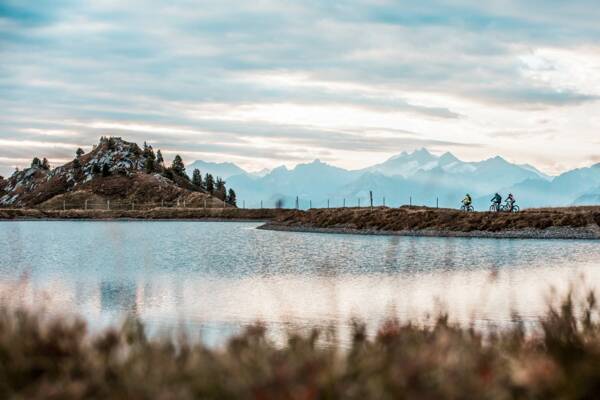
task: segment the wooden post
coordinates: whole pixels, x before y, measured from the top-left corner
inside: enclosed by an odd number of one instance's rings
[[[110,200],[107,200],[107,210],[110,210]]]
[[[358,208],[360,208],[360,198],[358,198]]]
[[[436,197],[436,208],[439,208],[439,199],[440,198]]]
[[[161,200],[161,208],[164,208],[164,200]]]
[[[245,200],[243,200],[243,209],[245,209]]]
[[[261,199],[260,203],[260,207],[262,210],[263,206],[263,202]]]
[[[412,206],[412,196],[410,196],[409,199],[409,206]]]
[[[330,207],[330,201],[331,200],[327,199],[327,206],[328,210]]]
[[[370,207],[372,210],[373,206],[373,192],[371,191],[369,192],[370,196]]]
[[[312,209],[312,200],[309,200],[309,209]]]
[[[345,197],[343,200],[343,208],[345,208]]]
[[[299,209],[299,198],[300,197],[296,196],[296,207],[294,208]]]
[[[383,198],[383,205],[385,208],[385,195]]]

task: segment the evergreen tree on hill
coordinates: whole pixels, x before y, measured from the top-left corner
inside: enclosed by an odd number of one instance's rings
[[[79,158],[83,155],[85,154],[84,150],[80,148],[78,148],[76,152],[77,159],[78,158]]]
[[[155,171],[156,169],[155,163],[156,157],[153,150],[152,146],[149,146],[145,141],[144,144],[143,153],[142,153],[146,160],[144,166],[146,174],[147,173],[151,173]]]
[[[196,186],[201,188],[203,187],[203,183],[201,173],[199,169],[194,169],[192,177],[192,183]]]
[[[42,166],[42,162],[38,157],[34,157],[31,164],[31,168],[41,168]]]
[[[179,155],[176,155],[172,163],[171,170],[172,170],[174,174],[178,175],[181,177],[187,177],[185,173],[185,166],[182,159]]]
[[[161,150],[159,149],[156,154],[156,161],[157,165],[162,166],[164,163],[164,159],[162,155]]]
[[[227,193],[225,185],[225,181],[223,180],[219,177],[217,177],[217,179],[215,187],[214,196],[223,201],[225,201]]]
[[[227,197],[227,203],[228,203],[234,206],[237,206],[237,202],[236,195],[235,191],[233,189],[229,189]]]
[[[204,185],[205,183],[205,189],[211,194],[213,194],[215,188],[214,187],[214,179],[212,175],[208,173],[205,176]]]
[[[48,160],[47,158],[43,158],[42,163],[42,169],[47,170],[51,169],[50,168],[50,165]]]

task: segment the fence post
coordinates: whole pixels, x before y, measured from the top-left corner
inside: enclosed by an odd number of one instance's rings
[[[410,196],[409,199],[409,206],[412,206],[412,196]]]
[[[184,199],[183,203],[183,207],[185,210],[186,206],[186,202]]]
[[[245,209],[245,200],[243,200],[243,209]]]
[[[312,209],[312,200],[309,200],[309,209]]]
[[[299,199],[297,195],[296,198],[296,207],[294,208],[299,209]]]
[[[436,197],[436,208],[439,208],[439,199],[440,198]]]
[[[385,195],[383,198],[383,205],[385,208]]]
[[[161,208],[164,208],[164,200],[161,200]]]
[[[370,207],[372,210],[373,206],[373,192],[371,191],[369,192],[370,196]]]
[[[110,200],[107,200],[107,210],[111,211],[110,210]]]
[[[260,207],[262,210],[263,206],[263,202],[261,199],[260,203]]]
[[[327,206],[328,210],[330,207],[330,201],[331,200],[327,199]]]
[[[345,198],[343,198],[343,208],[345,208]]]
[[[358,198],[358,208],[360,208],[360,198]]]

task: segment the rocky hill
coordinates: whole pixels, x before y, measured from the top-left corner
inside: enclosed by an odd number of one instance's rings
[[[224,202],[208,193],[202,188],[194,185],[185,174],[185,170],[177,170],[165,167],[159,154],[155,154],[151,147],[145,145],[143,150],[137,144],[113,137],[103,137],[90,153],[85,154],[81,153],[73,161],[53,169],[49,168],[48,164],[35,159],[30,168],[15,172],[12,176],[6,179],[0,179],[0,207],[24,207],[57,208],[66,204],[70,207],[79,207],[83,204],[100,208],[112,201],[114,205],[136,203],[141,204],[185,204],[192,207],[223,207]]]

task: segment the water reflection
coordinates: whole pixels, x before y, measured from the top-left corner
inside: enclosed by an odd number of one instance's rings
[[[586,276],[586,286],[596,287],[600,280],[596,260],[600,259],[600,244],[588,241],[552,241],[350,236],[271,232],[252,229],[257,224],[235,223],[152,222],[0,222],[0,296],[4,302],[19,302],[32,306],[43,304],[53,310],[79,313],[86,317],[94,328],[119,321],[126,315],[137,315],[154,329],[181,327],[198,332],[207,340],[215,342],[245,325],[261,319],[277,330],[297,326],[333,324],[344,329],[351,318],[360,318],[373,326],[391,314],[404,319],[424,320],[442,305],[456,321],[491,321],[502,324],[510,320],[512,310],[533,320],[544,311],[550,286],[564,292],[571,283],[581,287],[580,275]]]

